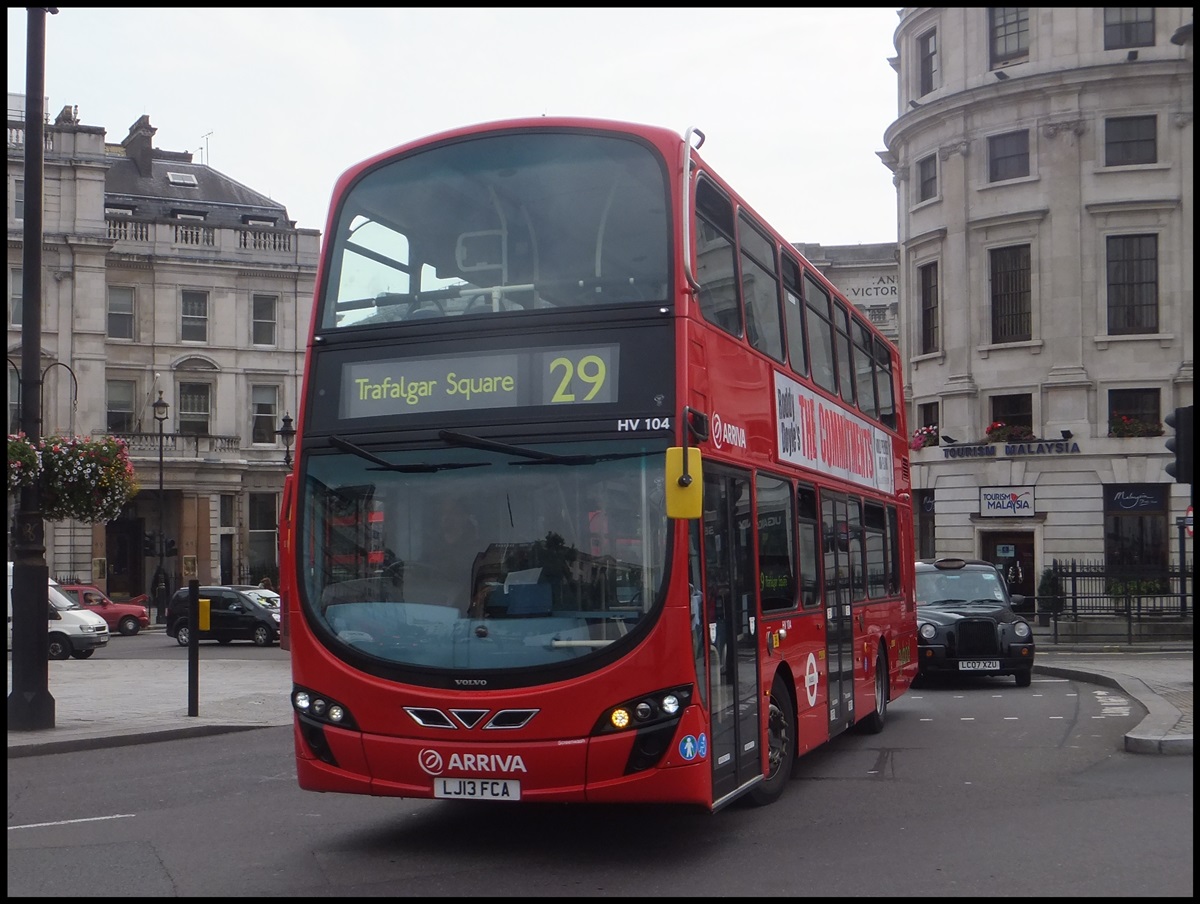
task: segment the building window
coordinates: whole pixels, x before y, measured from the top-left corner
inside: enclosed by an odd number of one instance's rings
[[[12,326],[20,326],[23,322],[23,270],[19,268],[14,268],[10,270],[9,302],[10,322]]]
[[[1029,17],[1028,8],[989,8],[990,39],[990,61],[992,69],[998,65],[1027,59],[1029,51]]]
[[[1031,340],[1031,252],[1029,244],[990,250],[991,310],[992,344]]]
[[[254,295],[252,299],[252,343],[256,345],[265,345],[274,346],[276,342],[276,320],[277,296]]]
[[[918,37],[917,41],[919,64],[919,83],[918,96],[923,96],[935,90],[940,85],[940,76],[938,62],[936,28]]]
[[[135,432],[135,409],[136,385],[134,381],[113,379],[106,381],[106,428],[108,432],[114,434]]]
[[[919,404],[917,408],[917,427],[939,427],[939,411],[940,403],[936,402]]]
[[[219,526],[223,528],[231,528],[235,526],[234,523],[235,497],[231,494],[222,494],[219,498]]]
[[[1146,116],[1118,117],[1105,119],[1105,167],[1153,164],[1157,162],[1157,117],[1153,115]]]
[[[1018,427],[1033,431],[1032,396],[1028,393],[1014,394],[993,396],[990,401],[992,422],[999,422],[1011,428]]]
[[[206,436],[210,435],[211,385],[204,383],[181,383],[179,387],[178,430],[181,434]]]
[[[1104,8],[1104,46],[1106,50],[1138,47],[1155,46],[1154,14],[1154,8]]]
[[[1026,129],[989,137],[988,141],[989,163],[989,182],[997,182],[1030,176],[1029,135]]]
[[[918,268],[920,299],[920,342],[921,354],[929,354],[939,350],[939,304],[938,263],[934,262]]]
[[[253,413],[252,436],[252,442],[258,444],[276,444],[277,438],[275,431],[276,427],[278,403],[278,386],[256,385],[251,388]]]
[[[108,292],[107,334],[109,339],[134,339],[134,289],[130,287],[110,286]]]
[[[19,375],[13,368],[7,368],[8,376],[8,402],[9,424],[8,430],[10,434],[18,432],[21,428],[20,419],[20,380]]]
[[[24,215],[25,188],[23,179],[16,179],[14,182],[14,193],[13,197],[14,203],[14,219],[18,221],[23,221]]]
[[[248,501],[248,548],[247,564],[251,578],[256,583],[264,577],[270,577],[278,587],[278,528],[279,498],[277,493],[250,493]]]
[[[182,294],[181,325],[180,340],[207,342],[208,309],[208,293],[200,291],[189,291],[185,290]]]
[[[936,154],[932,154],[918,161],[917,166],[918,202],[928,201],[938,196],[937,173],[937,159]]]
[[[1169,537],[1167,522],[1167,484],[1124,484],[1104,486],[1105,502],[1105,569],[1112,578],[1123,583],[1133,580],[1151,580],[1155,578],[1165,578],[1168,565]]]
[[[1109,404],[1108,435],[1124,437],[1149,436],[1160,436],[1164,432],[1161,418],[1160,393],[1158,389],[1124,389],[1108,391]]]
[[[1107,241],[1107,293],[1108,333],[1114,336],[1158,332],[1157,279],[1157,235],[1133,235],[1129,236],[1108,236]]]

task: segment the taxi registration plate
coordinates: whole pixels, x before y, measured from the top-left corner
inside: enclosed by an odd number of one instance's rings
[[[446,778],[440,777],[434,779],[434,797],[441,799],[465,799],[514,801],[520,799],[520,782],[515,780],[505,780],[470,778]]]
[[[998,670],[1000,665],[998,660],[961,660],[958,665],[959,671],[977,671]]]

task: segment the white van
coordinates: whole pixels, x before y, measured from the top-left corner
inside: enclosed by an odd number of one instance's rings
[[[100,616],[83,608],[58,590],[56,582],[50,578],[48,589],[48,654],[50,659],[62,660],[71,657],[78,659],[88,659],[95,651],[108,643],[110,634],[107,624]],[[13,562],[8,562],[8,650],[12,650],[13,588]]]

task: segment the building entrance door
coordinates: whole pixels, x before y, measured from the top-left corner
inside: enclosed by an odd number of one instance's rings
[[[982,540],[983,558],[998,565],[1002,568],[1011,593],[1025,595],[1027,602],[1013,609],[1024,614],[1032,614],[1034,610],[1034,598],[1036,591],[1036,571],[1034,559],[1034,533],[1030,531],[1000,531],[984,533]]]

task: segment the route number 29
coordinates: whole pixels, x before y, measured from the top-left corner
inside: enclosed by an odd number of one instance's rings
[[[590,388],[581,400],[585,402],[591,401],[603,388],[606,377],[606,366],[601,357],[594,355],[585,355],[575,362],[566,357],[559,357],[552,360],[549,365],[552,375],[561,370],[561,376],[558,386],[551,399],[551,403],[569,403],[580,401],[572,389],[572,383],[577,379]]]

